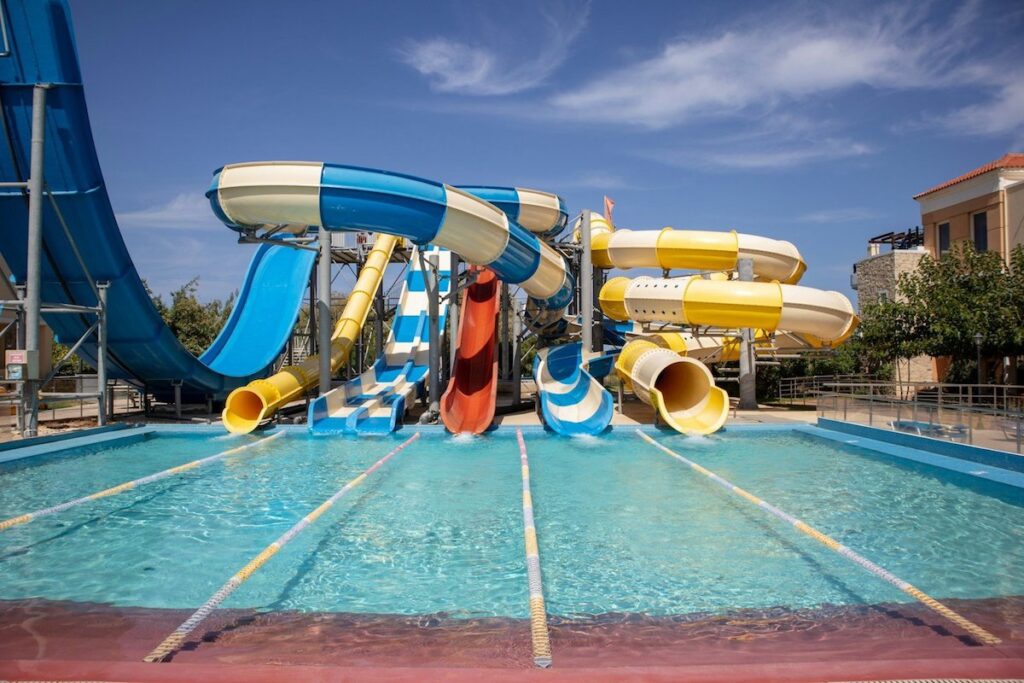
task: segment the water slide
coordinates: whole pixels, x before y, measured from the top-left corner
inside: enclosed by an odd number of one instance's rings
[[[604,431],[610,423],[614,412],[614,404],[611,396],[602,385],[587,369],[589,363],[597,354],[584,354],[579,342],[542,348],[535,356],[533,374],[538,390],[542,415],[546,424],[557,433],[570,436],[597,435]]]
[[[420,255],[436,257],[439,277],[438,292],[440,297],[446,297],[451,291],[451,253],[446,249],[434,248],[418,248],[413,251],[401,294],[397,312],[382,354],[369,369],[356,378],[317,398],[310,404],[308,423],[314,433],[383,434],[393,432],[401,425],[401,420],[416,397],[423,397],[428,377],[430,345],[427,282]],[[446,326],[448,300],[442,299],[439,306],[439,333],[443,336]]]
[[[723,274],[669,278],[612,278],[602,288],[598,299],[605,315],[614,320],[728,328],[758,328],[756,339],[765,340],[772,331],[785,330],[786,341],[820,347],[834,347],[847,339],[859,322],[849,301],[844,295],[795,285],[807,268],[795,247],[788,242],[730,232],[721,233],[666,228],[660,231],[615,230],[609,223],[592,215],[592,255],[596,267],[609,268],[657,267],[662,269],[737,270],[740,259],[750,258],[756,282],[741,282]],[[626,343],[616,363],[617,374],[640,399],[656,408],[664,421],[680,432],[704,434],[716,431],[724,422],[729,405],[725,392],[715,386],[711,374],[697,358],[725,360],[738,353],[738,338],[722,335],[703,338],[679,333],[664,333]]]
[[[311,252],[275,245],[261,244],[251,260],[233,312],[222,333],[199,359],[187,351],[161,319],[128,253],[107,194],[92,137],[68,5],[61,0],[11,0],[4,3],[11,54],[0,58],[0,108],[4,149],[0,151],[0,181],[26,181],[29,172],[33,84],[53,84],[46,92],[46,114],[44,175],[48,194],[44,201],[41,299],[47,303],[95,306],[98,300],[89,280],[109,282],[108,349],[109,377],[127,379],[162,397],[172,396],[172,386],[180,381],[185,399],[220,398],[232,389],[266,373],[287,340],[299,310],[314,257]],[[19,188],[0,188],[0,251],[20,283],[27,279],[28,195]],[[43,316],[59,340],[72,344],[91,326],[92,318],[83,315],[53,314]],[[92,341],[82,345],[78,354],[94,365],[98,353]],[[74,235],[74,247],[67,236]]]
[[[495,413],[498,381],[498,370],[495,349],[498,315],[500,304],[500,283],[491,270],[477,269],[477,280],[466,289],[459,319],[456,356],[451,378],[440,404],[441,419],[447,429],[453,433],[481,434],[491,427]]]
[[[210,199],[214,211],[228,227],[244,232],[258,233],[286,226],[319,225],[331,230],[361,230],[401,236],[420,246],[430,244],[453,251],[471,265],[487,266],[502,281],[519,285],[529,295],[528,306],[535,317],[560,317],[573,296],[575,284],[561,255],[534,234],[551,234],[564,227],[567,217],[563,202],[556,195],[520,188],[470,187],[460,188],[406,175],[377,170],[317,162],[258,162],[227,165],[216,172]],[[312,424],[325,419],[344,402],[336,400],[331,407],[324,401],[312,405]]]
[[[256,380],[231,392],[227,399],[222,415],[223,424],[232,433],[249,433],[264,420],[270,419],[279,408],[300,398],[319,381],[319,355],[313,355],[297,366],[286,366],[269,378]],[[348,362],[351,349],[362,329],[375,296],[381,284],[385,270],[399,239],[390,235],[379,235],[367,256],[332,334],[330,353],[332,374]]]

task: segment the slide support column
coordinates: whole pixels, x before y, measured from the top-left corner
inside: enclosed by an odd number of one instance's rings
[[[579,276],[580,288],[580,308],[582,329],[581,334],[582,349],[586,360],[586,354],[594,350],[593,324],[594,318],[594,304],[593,271],[591,249],[591,213],[589,209],[585,209],[582,214],[581,235],[580,272]]]
[[[742,328],[741,333],[740,351],[739,388],[740,395],[738,409],[754,410],[758,408],[756,397],[756,366],[754,361],[753,332],[752,328]],[[753,261],[747,257],[738,261],[739,280],[748,282],[753,281]]]
[[[502,379],[508,379],[510,375],[509,302],[509,286],[503,281],[500,288],[500,329],[499,334],[500,352],[500,370],[499,377]]]
[[[28,219],[27,275],[25,304],[26,316],[25,350],[39,354],[39,342],[41,291],[42,214],[43,208],[44,167],[46,100],[48,85],[36,84],[33,90],[33,104],[31,133]],[[26,411],[23,437],[35,437],[38,430],[38,392],[40,388],[38,378],[30,378],[22,384],[22,395]]]
[[[98,341],[97,365],[98,411],[98,426],[106,426],[109,414],[113,412],[112,401],[108,401],[108,395],[112,398],[112,393],[108,393],[107,380],[107,303],[109,282],[97,282],[97,288],[99,301],[97,341]]]
[[[331,233],[322,227],[318,231],[319,251],[319,260],[317,266],[317,332],[319,360],[319,395],[324,395],[331,390],[330,340],[331,334],[330,326],[331,316],[330,312],[331,282]]]
[[[384,319],[386,314],[386,310],[383,275],[377,290],[374,301],[375,320],[374,323],[375,347],[375,358],[380,357],[384,351]]]
[[[428,294],[429,334],[429,419],[433,423],[439,414],[439,406],[441,389],[440,370],[440,361],[439,296],[440,278],[438,254],[434,252],[427,255],[426,259],[430,271],[429,278],[424,278],[425,282],[429,279]]]
[[[521,383],[522,379],[521,356],[520,342],[521,332],[521,319],[519,315],[518,303],[514,298],[512,304],[514,308],[512,318],[512,347],[513,351],[512,360],[512,401],[513,405],[518,405],[521,401]]]

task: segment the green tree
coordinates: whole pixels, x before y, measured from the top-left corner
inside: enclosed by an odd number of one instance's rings
[[[893,306],[900,324],[879,338],[879,344],[934,356],[950,356],[955,368],[969,366],[977,352],[976,335],[981,335],[982,356],[1018,356],[1024,353],[1024,248],[1018,247],[1013,251],[1007,264],[998,252],[976,251],[971,243],[964,241],[937,259],[925,256],[916,270],[901,277],[898,288],[903,300]]]
[[[193,354],[199,355],[209,347],[229,317],[238,293],[233,293],[224,301],[216,299],[204,304],[199,301],[197,295],[200,280],[197,276],[170,294],[170,305],[166,305],[161,297],[150,292],[155,306],[168,326],[183,345]]]

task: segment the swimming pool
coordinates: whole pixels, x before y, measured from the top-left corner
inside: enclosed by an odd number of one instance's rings
[[[567,439],[526,431],[548,611],[556,619],[629,614],[653,616],[723,614],[738,610],[789,610],[908,601],[905,595],[705,480],[640,440],[630,429],[599,438]],[[444,616],[448,618],[527,617],[528,602],[523,550],[518,449],[512,429],[469,440],[426,429],[421,437],[274,558],[225,603],[224,607],[285,611]],[[151,608],[194,608],[266,545],[409,434],[377,439],[322,438],[295,429],[276,442],[240,452],[219,463],[0,533],[0,600],[40,599]],[[861,448],[815,437],[812,430],[732,430],[711,438],[694,439],[652,431],[662,443],[810,523],[937,598],[975,599],[1024,595],[1024,506],[1013,492],[936,468],[911,464]],[[0,465],[0,518],[6,518],[232,447],[255,438],[169,432],[132,444]]]

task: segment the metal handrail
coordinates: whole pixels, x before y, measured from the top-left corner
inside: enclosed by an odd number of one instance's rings
[[[1024,452],[1024,410],[1020,407],[1013,409],[955,403],[942,403],[920,399],[917,395],[909,399],[877,394],[832,392],[823,392],[816,397],[819,416],[892,429],[937,438],[1010,451],[1009,441],[1017,454]],[[978,434],[979,429],[988,434]],[[998,438],[1001,431],[1003,438]]]

